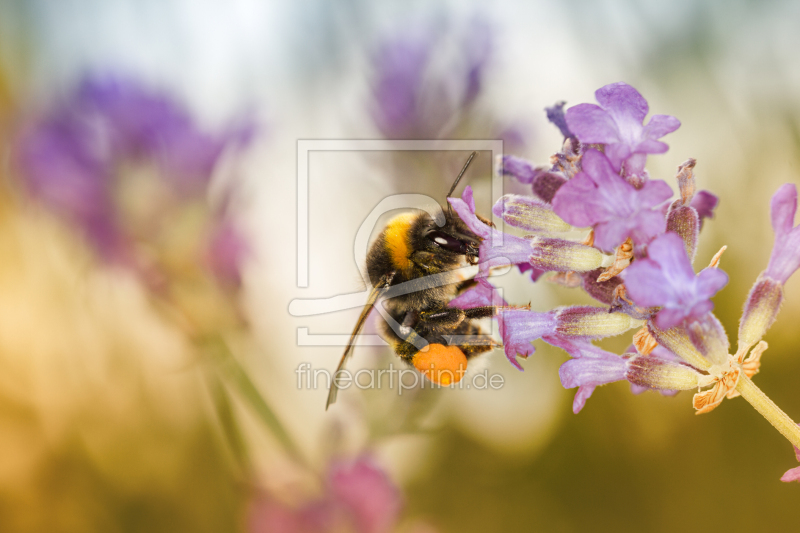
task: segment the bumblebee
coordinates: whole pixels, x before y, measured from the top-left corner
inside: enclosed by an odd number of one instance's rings
[[[449,385],[460,380],[466,370],[468,360],[477,355],[491,350],[496,345],[474,321],[495,315],[499,307],[491,306],[462,309],[449,307],[449,302],[458,294],[476,283],[458,270],[478,263],[478,247],[481,241],[452,210],[448,202],[448,209],[444,210],[444,225],[438,225],[428,212],[403,213],[391,220],[370,247],[366,259],[367,274],[373,286],[331,382],[326,408],[335,402],[338,390],[336,377],[350,356],[356,338],[373,308],[378,306],[384,320],[379,324],[379,332],[402,360],[413,366],[433,382],[442,385]],[[446,196],[450,197],[475,156],[473,151]],[[480,217],[487,225],[492,223]]]

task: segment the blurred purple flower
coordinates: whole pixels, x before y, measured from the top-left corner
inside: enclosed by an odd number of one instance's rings
[[[709,267],[695,275],[685,249],[683,241],[676,233],[666,233],[653,240],[647,248],[648,258],[636,260],[626,271],[625,282],[630,297],[639,305],[645,307],[661,307],[655,318],[656,325],[664,331],[686,320],[700,319],[714,307],[711,297],[728,283],[728,277],[726,273],[716,268]]]
[[[209,267],[219,281],[227,286],[236,287],[241,286],[241,271],[242,265],[251,252],[250,243],[242,233],[241,229],[229,220],[223,220],[218,223],[211,236],[208,249],[208,255],[207,259]]]
[[[553,209],[563,220],[577,227],[593,227],[595,231],[595,246],[609,252],[630,237],[637,244],[646,244],[651,238],[665,230],[666,224],[663,214],[653,208],[672,196],[672,191],[666,183],[660,180],[647,181],[642,188],[637,190],[614,171],[607,157],[596,150],[589,150],[583,156],[582,171],[559,188],[553,199]]]
[[[350,512],[357,531],[364,533],[380,533],[390,531],[397,522],[402,506],[400,491],[389,479],[384,471],[379,468],[369,458],[361,457],[353,463],[335,463],[329,472],[329,492],[332,499]]]
[[[79,225],[102,257],[114,260],[124,259],[127,253],[124,223],[120,218],[119,196],[116,192],[125,164],[141,162],[155,165],[161,179],[160,185],[170,192],[173,201],[182,202],[203,198],[213,170],[224,148],[247,141],[252,133],[250,126],[238,126],[221,135],[210,135],[200,130],[185,110],[169,97],[149,90],[130,79],[107,77],[85,79],[72,94],[50,113],[25,128],[16,143],[16,158],[28,190],[45,205]]]
[[[451,121],[474,101],[481,91],[487,65],[491,57],[493,38],[492,30],[483,18],[476,17],[467,24],[466,36],[453,48],[459,56],[448,58],[444,68],[432,66],[447,48],[441,44],[447,37],[438,21],[412,21],[380,44],[372,59],[374,70],[372,118],[381,132],[388,138],[437,138]]]
[[[786,183],[773,196],[771,202],[771,219],[775,237],[772,253],[765,275],[777,281],[781,284],[785,284],[788,279],[800,266],[800,225],[793,227],[794,220],[797,209],[798,192],[795,185]]]
[[[406,35],[383,42],[373,59],[377,69],[377,75],[374,87],[375,106],[372,113],[373,119],[384,134],[389,137],[403,137],[411,134],[415,129],[420,118],[421,95],[425,71],[431,54],[434,41],[434,35]]]
[[[320,499],[308,503],[298,508],[292,508],[272,498],[260,498],[250,512],[250,532],[255,533],[332,533],[340,531],[354,531],[360,533],[385,533],[391,531],[397,523],[403,504],[399,491],[382,470],[367,457],[361,457],[353,462],[333,464],[328,473],[325,493]]]
[[[675,117],[667,115],[653,115],[646,126],[642,125],[649,109],[647,102],[636,89],[624,83],[614,83],[598,89],[594,94],[601,106],[585,103],[569,108],[566,113],[566,122],[571,132],[575,134],[582,143],[606,145],[605,152],[616,172],[621,172],[626,176],[641,176],[644,170],[647,154],[657,154],[666,152],[669,148],[666,144],[656,140],[678,129],[680,123]]]

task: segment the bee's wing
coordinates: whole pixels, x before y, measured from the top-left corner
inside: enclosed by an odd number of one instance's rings
[[[376,286],[374,286],[361,313],[335,372],[332,377],[328,398],[327,397],[326,409],[336,401],[338,391],[337,380],[337,375],[345,366],[347,360],[352,352],[354,345],[355,339],[363,327],[374,305],[378,298],[389,284],[395,273],[391,273],[390,275],[384,276]]]

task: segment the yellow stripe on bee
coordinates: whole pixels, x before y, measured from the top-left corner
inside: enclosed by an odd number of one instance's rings
[[[411,266],[411,262],[409,258],[411,251],[409,245],[409,232],[413,221],[417,215],[409,213],[397,216],[388,223],[385,234],[385,242],[393,263],[399,270],[408,270]]]

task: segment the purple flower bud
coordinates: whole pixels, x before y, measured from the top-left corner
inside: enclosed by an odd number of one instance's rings
[[[528,260],[534,267],[547,271],[566,272],[570,271],[583,272],[596,269],[604,263],[606,257],[595,248],[583,244],[561,239],[536,237],[530,240],[530,255]]]
[[[606,269],[601,268],[587,272],[581,274],[583,284],[583,288],[586,293],[593,298],[607,305],[613,305],[615,297],[615,291],[622,281],[619,277],[615,276],[608,280],[603,282],[598,282],[597,279]]]
[[[533,179],[532,184],[532,192],[547,203],[552,203],[554,197],[557,192],[568,180],[562,175],[556,172],[542,171],[537,174]]]
[[[685,364],[661,358],[656,355],[652,354],[647,356],[637,355],[628,360],[625,378],[633,384],[659,390],[687,390],[696,388],[703,374]]]
[[[710,364],[694,345],[685,329],[681,327],[675,327],[664,330],[659,328],[653,321],[649,321],[647,325],[649,332],[657,342],[661,346],[679,357],[694,367],[701,370],[707,370],[710,366]]]
[[[697,211],[690,206],[680,205],[680,200],[676,200],[672,205],[667,216],[667,231],[676,233],[682,238],[689,260],[693,263],[696,253],[700,225],[699,218]]]
[[[562,219],[576,227],[593,227],[595,231],[595,246],[609,252],[630,237],[637,244],[645,244],[666,229],[663,215],[653,208],[673,195],[670,187],[663,181],[648,181],[639,191],[619,176],[613,169],[607,157],[596,150],[589,150],[583,156],[582,171],[560,188],[553,199],[553,209]]]
[[[606,144],[605,151],[617,173],[623,170],[624,176],[640,176],[643,172],[647,154],[665,153],[669,149],[666,144],[657,140],[665,135],[674,131],[680,126],[680,122],[674,117],[667,115],[653,115],[647,125],[643,127],[643,121],[649,110],[647,102],[636,89],[624,83],[614,83],[598,89],[595,94],[600,106],[592,104],[580,104],[567,110],[566,121],[570,131],[583,143],[592,144]]]
[[[751,346],[758,342],[764,335],[774,322],[778,314],[783,298],[783,284],[762,274],[749,292],[740,321],[738,336],[740,346]]]
[[[720,365],[727,362],[730,346],[729,340],[724,328],[720,322],[712,313],[708,313],[701,319],[689,325],[688,329],[689,337],[691,341],[701,354],[713,364]]]
[[[676,233],[666,233],[653,241],[648,247],[648,259],[637,259],[625,272],[625,283],[629,294],[635,303],[644,307],[662,307],[654,319],[660,329],[668,329],[687,320],[697,320],[713,309],[713,304],[709,299],[729,281],[726,273],[716,268],[705,268],[696,277],[685,250],[683,241]]]
[[[561,336],[573,338],[596,339],[619,335],[635,327],[641,326],[642,322],[634,319],[623,313],[609,313],[607,308],[587,306],[576,306],[559,309],[556,315],[557,323],[555,333]]]
[[[772,196],[771,207],[771,217],[775,238],[774,244],[768,267],[764,274],[782,284],[800,267],[800,224],[792,228],[797,208],[797,190],[795,184],[785,184]]]
[[[497,216],[503,218],[509,225],[529,231],[550,233],[570,231],[572,227],[555,214],[549,205],[530,197],[515,195],[505,195],[498,200],[493,208],[493,213]]]

